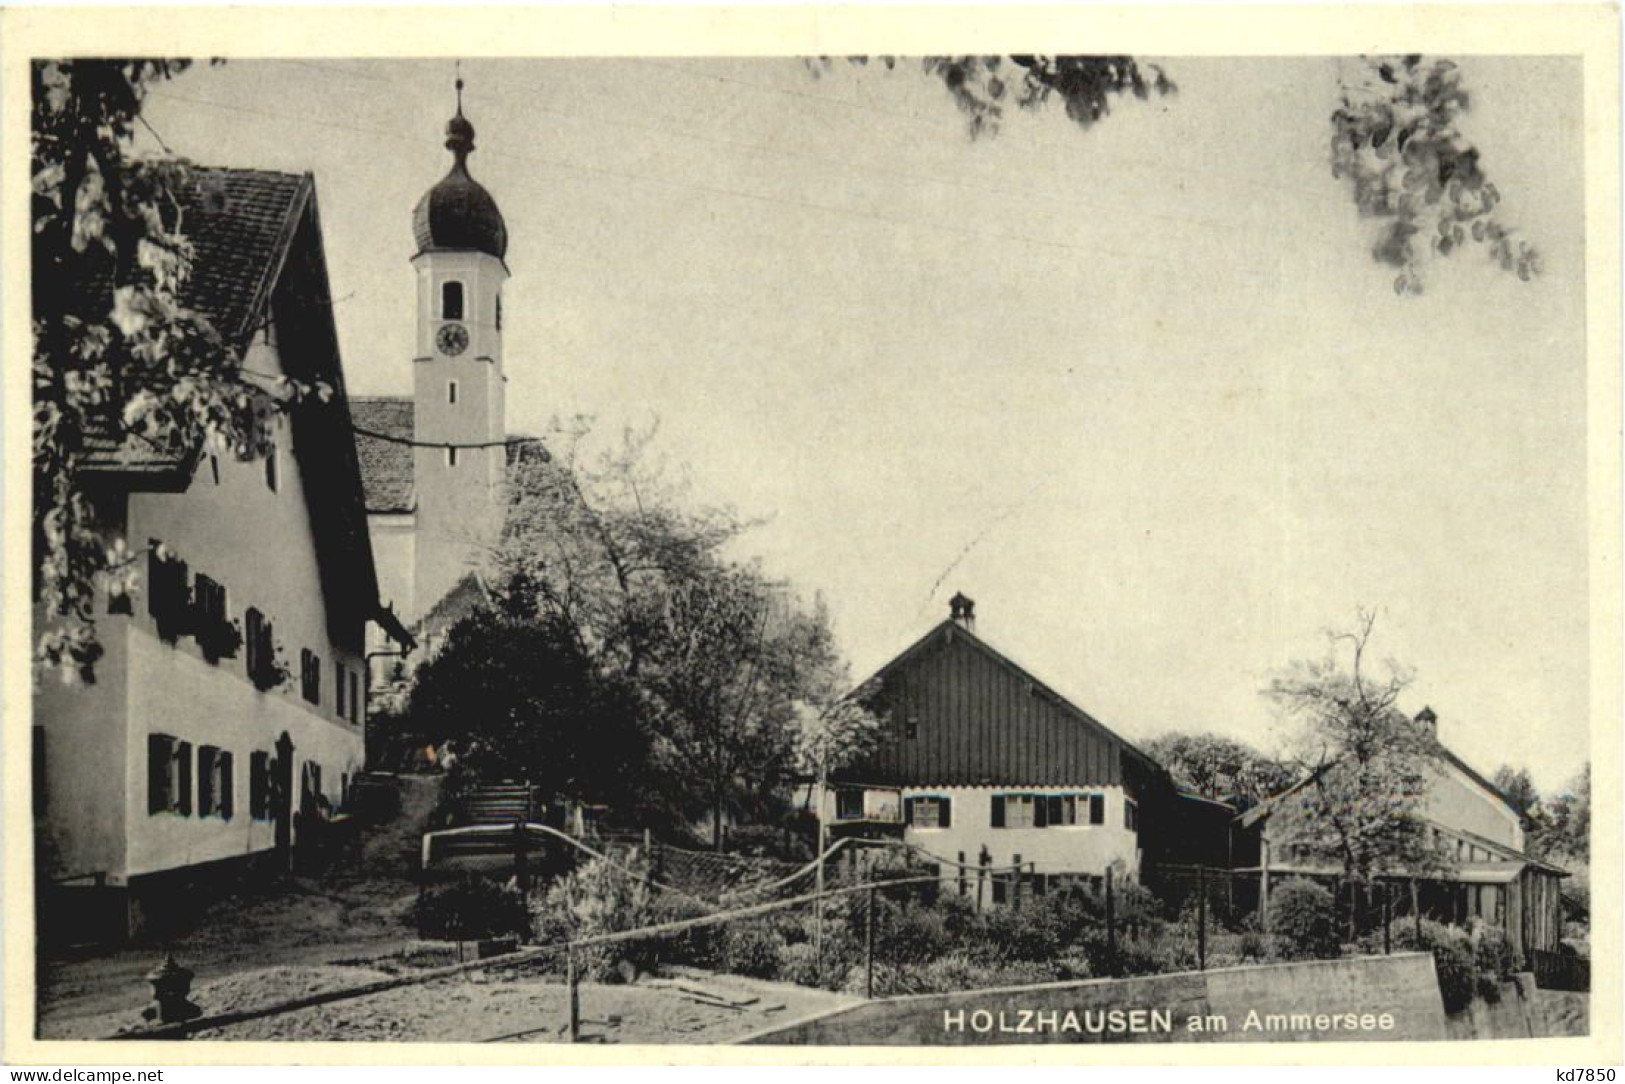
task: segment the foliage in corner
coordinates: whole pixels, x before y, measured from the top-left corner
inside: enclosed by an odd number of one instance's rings
[[[40,60],[31,66],[32,440],[34,582],[43,617],[36,646],[36,660],[70,680],[90,677],[101,650],[94,626],[99,588],[116,600],[127,596],[139,573],[114,525],[101,520],[85,483],[84,460],[90,447],[138,448],[186,459],[207,446],[256,459],[269,445],[271,421],[302,390],[275,379],[269,387],[244,376],[234,352],[203,315],[186,307],[181,297],[195,258],[185,222],[186,193],[195,176],[179,158],[135,156],[131,140],[149,87],[187,69],[186,60]]]
[[[996,134],[1009,106],[1036,112],[1058,98],[1069,120],[1086,129],[1109,114],[1113,98],[1128,94],[1141,100],[1177,92],[1177,87],[1159,66],[1138,61],[1131,56],[1035,55],[1002,56],[927,56],[918,60],[925,75],[940,81],[966,118],[971,137]],[[834,62],[826,56],[812,64],[814,75],[830,69]],[[897,56],[875,58],[889,70],[897,67]],[[867,65],[871,58],[860,56],[845,58],[854,65]]]
[[[1393,288],[1401,295],[1422,293],[1422,267],[1433,256],[1445,258],[1473,244],[1485,246],[1491,259],[1526,282],[1541,270],[1540,254],[1494,214],[1502,195],[1484,173],[1478,149],[1459,131],[1458,118],[1470,108],[1458,65],[1442,58],[1426,64],[1419,55],[1400,58],[1366,58],[1360,78],[1344,81],[1341,103],[1332,115],[1331,163],[1334,177],[1347,178],[1360,213],[1383,221],[1373,256],[1398,270]]]

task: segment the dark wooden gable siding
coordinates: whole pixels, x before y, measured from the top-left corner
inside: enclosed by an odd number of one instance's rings
[[[839,780],[900,785],[1124,785],[1124,755],[1140,758],[1115,735],[960,627],[946,622],[876,675],[879,685],[873,706],[886,715],[886,739],[874,756],[837,774]],[[912,722],[916,736],[907,737]]]

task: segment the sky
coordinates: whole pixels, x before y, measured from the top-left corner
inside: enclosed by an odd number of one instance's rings
[[[1329,115],[1355,60],[1160,58],[1180,93],[1123,105],[1086,132],[1055,111],[1010,117],[997,137],[972,139],[946,91],[911,64],[813,73],[797,58],[464,61],[465,110],[478,132],[470,169],[500,203],[510,235],[504,307],[510,431],[544,432],[551,418],[593,415],[600,435],[659,420],[658,449],[687,468],[695,498],[764,518],[738,549],[827,603],[856,678],[873,671],[944,617],[955,590],[977,600],[978,633],[1132,742],[1175,730],[1220,732],[1278,752],[1291,735],[1259,690],[1289,660],[1322,655],[1328,629],[1349,627],[1361,606],[1379,610],[1374,652],[1415,670],[1401,707],[1438,712],[1441,739],[1481,770],[1526,766],[1544,790],[1562,785],[1587,758],[1588,620],[1580,63],[1562,58],[1462,58],[1473,107],[1461,123],[1504,198],[1500,211],[1543,251],[1545,273],[1528,284],[1497,270],[1476,250],[1428,266],[1423,297],[1396,297],[1391,272],[1369,256],[1376,232],[1328,167]],[[415,312],[410,210],[450,165],[441,132],[453,109],[454,62],[241,61],[194,69],[153,93],[145,116],[172,151],[204,164],[313,172],[351,394],[409,393]]]

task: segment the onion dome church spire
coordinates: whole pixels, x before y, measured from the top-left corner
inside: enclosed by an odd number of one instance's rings
[[[491,194],[470,176],[467,166],[467,158],[475,149],[475,128],[462,112],[463,80],[456,79],[457,109],[455,116],[447,123],[445,147],[453,153],[455,160],[448,174],[420,199],[413,213],[413,231],[419,254],[432,251],[479,251],[503,260],[506,251],[507,235],[504,220]]]

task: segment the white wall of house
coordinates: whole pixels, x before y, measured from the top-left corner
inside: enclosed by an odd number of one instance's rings
[[[129,877],[269,850],[275,845],[273,821],[251,817],[250,774],[253,752],[273,754],[276,739],[285,731],[294,743],[294,805],[298,807],[301,774],[306,763],[320,765],[321,789],[333,807],[338,807],[343,776],[353,777],[363,766],[362,728],[310,709],[300,694],[297,679],[275,691],[261,692],[240,675],[241,658],[211,664],[192,652],[137,630],[131,635],[124,820],[128,828],[128,849],[124,875]],[[148,734],[161,733],[192,744],[192,813],[149,812],[147,786]],[[200,781],[197,752],[207,744],[233,754],[233,816],[203,816],[197,798]]]
[[[131,493],[124,502],[124,535],[142,573],[131,616],[99,615],[97,628],[108,653],[97,663],[94,686],[57,689],[35,701],[35,720],[45,731],[50,826],[59,877],[103,873],[113,885],[133,876],[264,850],[273,845],[271,821],[254,822],[249,814],[251,753],[271,750],[278,736],[287,731],[295,745],[295,802],[303,762],[320,763],[323,793],[337,807],[343,777],[363,767],[364,679],[361,627],[342,649],[331,640],[306,497],[285,420],[277,433],[274,489],[264,461],[238,462],[232,454],[203,455],[188,488],[182,493]],[[148,611],[145,551],[156,539],[188,565],[188,577],[204,574],[226,587],[228,616],[246,629],[245,611],[253,606],[269,619],[291,678],[273,691],[259,691],[247,676],[245,644],[234,657],[208,662],[191,636],[163,642]],[[192,814],[148,812],[148,735],[156,733],[192,743]],[[233,754],[234,816],[199,817],[197,751],[208,744]],[[299,672],[304,648],[319,657],[320,693],[316,703],[303,697]],[[262,337],[249,351],[244,367],[259,372],[280,372],[275,345]],[[344,682],[343,715],[335,685]]]
[[[976,787],[900,788],[904,800],[945,796],[951,801],[950,825],[944,829],[904,825],[904,839],[947,861],[958,861],[961,853],[967,863],[976,864],[984,845],[994,866],[1007,866],[1018,860],[1033,864],[1034,873],[1100,875],[1115,862],[1130,878],[1138,878],[1140,855],[1138,832],[1127,827],[1127,797],[1122,786],[1078,786],[1041,787]],[[1014,794],[1097,795],[1104,796],[1104,822],[1097,825],[1085,824],[1032,827],[1008,826],[992,826],[993,796]],[[897,790],[875,790],[873,802],[866,793],[866,811],[893,803]],[[833,789],[824,797],[823,808],[827,825],[841,824],[836,814],[836,797]]]
[[[1422,807],[1424,815],[1438,823],[1472,833],[1521,851],[1524,847],[1524,833],[1517,814],[1496,797],[1453,765],[1446,762],[1436,762],[1426,767],[1429,783]]]
[[[50,879],[71,881],[122,871],[125,847],[125,802],[116,784],[126,773],[126,681],[129,631],[127,618],[100,616],[96,626],[104,654],[96,665],[93,685],[66,685],[54,674],[46,674],[34,689],[33,724],[44,733],[44,805],[36,820],[45,833],[46,846],[41,856]]]

